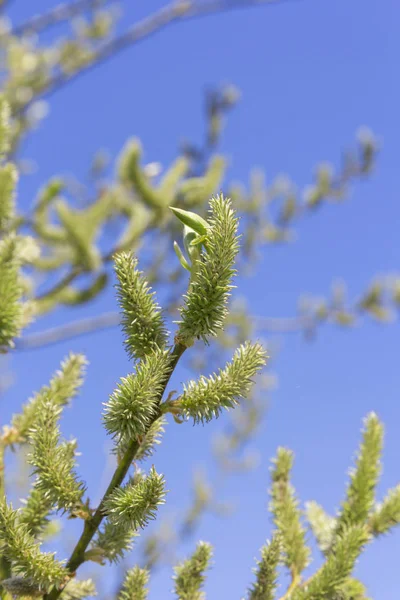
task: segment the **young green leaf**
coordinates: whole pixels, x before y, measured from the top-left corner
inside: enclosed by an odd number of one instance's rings
[[[203,339],[206,343],[209,336],[215,336],[223,327],[227,312],[227,304],[232,286],[232,279],[235,273],[234,264],[238,249],[238,240],[237,231],[238,223],[229,201],[220,196],[210,201],[211,214],[202,251],[193,262],[192,275],[184,306],[180,309],[182,319],[179,323],[179,329],[176,339],[185,346],[190,346],[196,338]]]
[[[202,217],[195,213],[174,207],[169,207],[174,214],[183,224],[187,226],[195,232],[200,235],[207,235],[209,224]]]
[[[190,272],[191,268],[184,255],[179,245],[176,241],[174,241],[173,246],[175,252],[183,268]]]

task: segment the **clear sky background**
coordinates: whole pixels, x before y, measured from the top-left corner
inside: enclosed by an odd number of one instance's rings
[[[141,137],[147,160],[170,164],[183,137],[200,141],[203,133],[202,105],[204,85],[233,82],[243,93],[239,104],[229,117],[221,148],[230,158],[229,178],[246,183],[252,166],[264,168],[269,182],[279,173],[286,172],[300,187],[310,182],[315,164],[326,159],[337,164],[342,150],[353,143],[358,126],[368,125],[380,139],[382,147],[373,176],[366,182],[353,186],[349,200],[341,205],[328,205],[297,223],[297,240],[290,246],[265,247],[254,277],[242,281],[241,289],[255,315],[294,316],[299,293],[328,295],[331,282],[339,277],[348,283],[351,297],[355,299],[376,275],[398,272],[400,259],[399,138],[399,113],[400,6],[396,0],[301,0],[241,11],[173,26],[81,78],[51,99],[49,116],[24,146],[24,155],[38,162],[38,172],[23,179],[19,187],[21,202],[30,204],[39,186],[55,174],[73,174],[84,177],[94,152],[101,146],[115,156],[130,135]],[[386,326],[366,320],[350,331],[328,326],[322,328],[315,341],[308,343],[298,333],[276,338],[281,347],[271,367],[280,384],[270,399],[270,407],[253,445],[260,452],[260,467],[242,477],[233,477],[224,489],[224,499],[237,501],[237,513],[223,520],[207,515],[184,550],[190,552],[199,538],[213,543],[216,561],[206,584],[209,599],[241,599],[251,579],[254,558],[272,530],[266,509],[269,461],[280,444],[295,451],[294,482],[302,501],[314,499],[333,512],[343,498],[347,470],[358,443],[362,418],[374,409],[385,423],[386,435],[381,494],[400,481],[400,414],[399,323]],[[106,437],[101,425],[101,407],[118,380],[130,370],[116,329],[43,349],[12,355],[10,362],[16,381],[1,406],[2,420],[44,383],[69,351],[84,352],[91,363],[82,395],[65,414],[63,432],[79,439],[80,470],[95,497],[102,493]],[[210,463],[210,439],[223,425],[222,421],[204,428],[170,426],[154,461],[158,470],[165,473],[170,494],[161,516],[184,509],[189,503],[188,486],[192,466]],[[369,546],[357,568],[357,575],[366,583],[370,597],[382,600],[398,600],[399,531]],[[171,587],[170,569],[162,569],[153,577],[150,600],[166,598]],[[124,18],[129,23],[161,5],[158,0],[131,5]],[[116,308],[112,292],[80,312],[80,316]],[[41,321],[40,328],[78,317],[78,312],[64,310]],[[29,14],[30,5],[20,0],[12,5],[16,23]],[[42,0],[34,3],[37,13],[54,3]]]

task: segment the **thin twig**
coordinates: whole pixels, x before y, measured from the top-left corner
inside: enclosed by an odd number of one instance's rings
[[[243,8],[259,7],[265,5],[282,4],[286,0],[175,0],[135,24],[123,34],[104,44],[95,54],[91,62],[81,66],[75,73],[59,73],[50,80],[46,88],[16,113],[22,115],[38,97],[47,97],[62,88],[68,83],[113,57],[121,51],[154,35],[174,23],[193,19]]]
[[[45,29],[59,23],[70,19],[88,9],[92,9],[99,5],[104,4],[104,0],[76,0],[74,1],[60,4],[45,14],[39,14],[22,23],[11,30],[11,35],[16,36],[21,36],[33,33],[39,33]]]
[[[53,345],[59,343],[96,332],[117,327],[120,323],[120,314],[117,312],[106,312],[106,313],[93,317],[76,320],[69,324],[48,329],[41,332],[25,336],[20,339],[15,341],[15,350],[20,351],[32,350]],[[304,330],[309,324],[310,320],[305,317],[280,318],[256,316],[251,318],[255,326],[268,333],[285,333],[298,332]]]
[[[59,327],[55,327],[36,334],[29,335],[24,337],[20,340],[16,341],[15,346],[16,350],[30,350],[46,346],[48,346],[95,332],[116,327],[120,322],[120,314],[117,312],[109,312],[98,316],[77,320],[71,323]]]
[[[63,290],[81,274],[84,272],[83,268],[78,266],[72,268],[70,272],[65,275],[51,290],[38,295],[37,298],[38,300],[42,300],[46,298],[51,295],[56,294]]]
[[[0,4],[0,11],[2,14],[7,7],[8,9],[13,0],[3,0]]]

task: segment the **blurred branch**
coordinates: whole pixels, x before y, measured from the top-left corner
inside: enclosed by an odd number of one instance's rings
[[[64,326],[56,327],[34,334],[27,336],[16,342],[16,350],[29,350],[45,346],[49,346],[63,341],[75,338],[95,332],[110,328],[116,327],[120,322],[120,314],[117,312],[109,312],[95,317],[77,320]]]
[[[70,19],[77,15],[81,14],[84,10],[94,8],[99,5],[104,4],[104,0],[76,0],[74,1],[60,4],[46,13],[36,15],[12,29],[11,34],[15,36],[20,36],[32,33],[38,33],[49,27]]]
[[[252,326],[266,333],[280,333],[303,332],[309,337],[313,336],[317,327],[323,323],[330,322],[343,326],[349,326],[353,325],[357,317],[366,314],[381,322],[389,322],[395,316],[395,312],[400,306],[400,277],[392,276],[373,282],[352,306],[347,306],[344,295],[345,291],[342,284],[333,285],[332,296],[329,301],[314,299],[303,299],[299,306],[300,314],[294,317],[282,318],[255,316],[251,317],[250,322]],[[39,333],[26,336],[16,341],[16,350],[23,351],[51,345],[97,331],[112,328],[119,325],[120,319],[118,312],[109,312],[98,316],[75,321],[67,325],[49,329]]]
[[[48,329],[36,334],[32,334],[15,341],[15,349],[19,351],[30,350],[55,344],[95,332],[116,327],[120,324],[120,314],[117,312],[108,312],[98,316],[80,319],[66,325]],[[309,319],[305,317],[282,318],[262,317],[256,316],[251,318],[257,328],[257,325],[265,331],[280,333],[301,331],[307,326]]]
[[[13,0],[0,0],[0,11],[1,13],[4,12],[5,9],[9,7]]]
[[[143,40],[164,29],[171,24],[182,21],[187,21],[192,19],[242,8],[247,8],[264,5],[281,3],[286,0],[205,0],[201,1],[191,0],[175,0],[135,24],[123,34],[106,43],[96,51],[92,59],[75,72],[71,73],[60,73],[52,78],[38,96],[48,96],[63,87],[72,80],[101,64],[125,49]],[[31,104],[37,97],[36,95],[20,112],[24,113]]]

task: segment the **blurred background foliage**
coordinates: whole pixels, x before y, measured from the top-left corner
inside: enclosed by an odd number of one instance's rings
[[[345,203],[353,186],[372,174],[380,147],[370,130],[362,127],[347,144],[336,165],[324,162],[316,166],[310,184],[301,189],[287,176],[278,176],[268,184],[263,170],[253,169],[248,182],[236,183],[227,176],[228,158],[219,148],[231,112],[240,100],[240,90],[230,83],[207,88],[203,101],[203,139],[199,142],[182,142],[172,163],[146,162],[146,140],[129,137],[117,156],[109,156],[103,149],[96,152],[83,181],[57,173],[38,190],[34,201],[17,203],[17,215],[13,223],[0,223],[4,230],[32,235],[41,249],[24,273],[24,295],[34,306],[36,330],[17,340],[15,351],[32,350],[118,325],[120,317],[116,311],[81,317],[81,308],[102,295],[113,282],[111,263],[116,252],[127,249],[135,251],[151,283],[159,290],[170,321],[176,318],[177,303],[185,287],[184,273],[174,255],[173,242],[180,237],[179,225],[169,209],[171,205],[205,214],[208,198],[221,190],[231,198],[241,217],[242,249],[239,270],[251,275],[267,247],[291,243],[295,239],[297,223],[330,203]],[[0,26],[1,88],[11,107],[12,140],[9,158],[16,162],[22,179],[34,168],[28,142],[47,116],[53,95],[95,67],[101,68],[108,59],[173,24],[217,13],[225,13],[238,8],[266,11],[261,5],[280,3],[230,0],[179,0],[162,6],[140,20],[128,23],[124,11],[124,2],[101,0],[75,0],[39,11],[39,5],[25,21],[13,23],[12,0],[2,0]],[[376,274],[359,298],[349,298],[343,281],[335,282],[326,297],[299,296],[296,314],[285,319],[252,314],[244,297],[235,297],[226,330],[211,349],[196,348],[188,368],[195,372],[212,367],[220,353],[255,335],[265,338],[271,333],[301,332],[310,340],[326,322],[348,329],[363,317],[385,323],[393,320],[400,306],[400,276]],[[163,521],[139,542],[140,563],[153,569],[166,561],[170,564],[180,543],[192,535],[205,512],[228,516],[233,508],[218,491],[230,475],[252,469],[258,457],[246,449],[265,416],[268,395],[276,383],[273,372],[268,372],[249,403],[233,413],[213,444],[214,474],[195,469],[191,489],[192,500],[185,513]],[[66,321],[51,329],[37,327],[43,317],[66,306],[75,308]],[[23,495],[28,479],[22,454],[7,484]],[[10,384],[9,364],[4,357],[1,381],[2,395]],[[59,522],[49,525],[48,536],[59,535]]]

